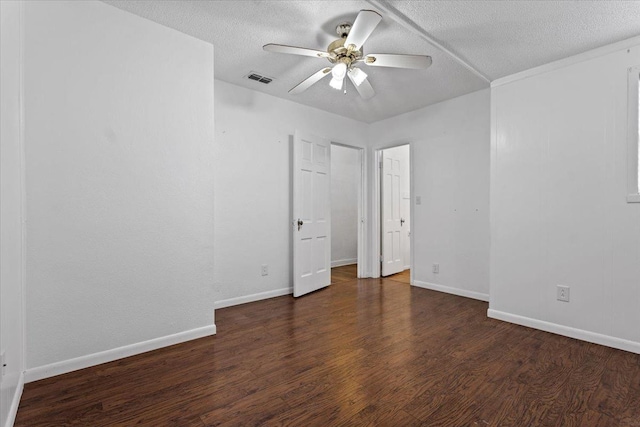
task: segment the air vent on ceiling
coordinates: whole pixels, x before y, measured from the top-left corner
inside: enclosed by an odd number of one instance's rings
[[[264,84],[268,84],[272,82],[274,78],[267,77],[260,74],[252,71],[245,77],[247,78]]]

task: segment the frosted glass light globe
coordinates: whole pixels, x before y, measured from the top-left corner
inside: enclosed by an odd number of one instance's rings
[[[346,74],[347,66],[346,64],[341,62],[335,65],[332,70],[332,74],[333,78],[338,79],[342,79],[344,78]]]

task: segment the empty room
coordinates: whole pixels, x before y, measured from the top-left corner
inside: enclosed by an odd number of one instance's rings
[[[387,0],[337,1],[0,0],[0,427],[67,426],[640,426],[640,1],[421,1]]]

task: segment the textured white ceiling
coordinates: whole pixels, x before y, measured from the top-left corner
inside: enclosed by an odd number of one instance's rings
[[[454,52],[492,80],[618,41],[640,35],[640,1],[620,1],[616,0],[602,1],[395,1],[385,2],[426,30],[433,39]]]
[[[431,45],[424,36],[431,37],[480,73],[494,79],[600,46],[640,34],[640,2],[594,1],[538,1],[534,2],[512,1],[182,1],[144,0],[140,1],[105,0],[104,2],[214,44],[215,78],[228,82],[366,122],[373,122],[487,87],[488,81],[466,68],[448,54]],[[264,52],[261,47],[267,43],[278,43],[324,50],[331,41],[337,38],[334,31],[336,25],[346,20],[352,22],[360,9],[373,9],[382,13],[384,19],[364,46],[365,53],[402,53],[431,55],[434,63],[427,71],[364,67],[377,94],[368,101],[361,100],[351,85],[346,95],[329,87],[325,79],[302,94],[289,96],[288,90],[329,63],[322,59]],[[275,79],[271,84],[265,85],[244,78],[251,70]]]

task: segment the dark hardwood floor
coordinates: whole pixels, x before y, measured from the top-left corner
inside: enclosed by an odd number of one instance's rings
[[[357,264],[352,264],[344,266],[333,268],[331,272],[331,284],[352,281],[357,278]],[[388,277],[386,279],[392,280],[395,282],[399,282],[403,283],[410,284],[410,270],[405,270],[401,272]]]
[[[333,286],[298,299],[287,296],[218,310],[215,316],[219,334],[26,385],[15,426],[187,426],[413,426],[640,426],[640,356],[486,318],[487,303],[408,286],[406,273],[384,279],[357,279],[345,269],[334,272]]]
[[[332,284],[352,281],[357,278],[357,264],[353,264],[340,267],[332,268],[331,273],[331,282]]]

